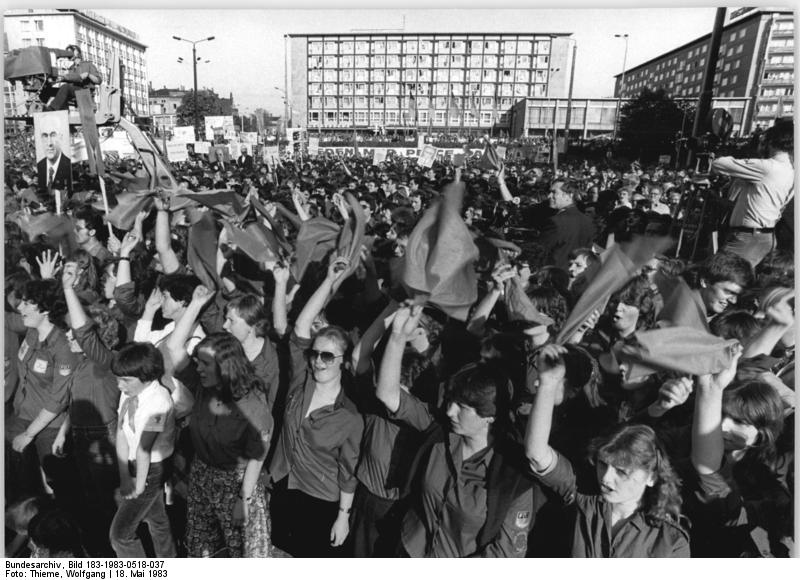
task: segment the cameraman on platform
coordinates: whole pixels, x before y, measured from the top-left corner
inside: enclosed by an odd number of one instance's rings
[[[793,196],[794,175],[793,160],[793,121],[779,121],[764,133],[759,145],[760,159],[736,159],[732,157],[722,157],[713,161],[710,172],[733,177],[729,192],[729,198],[734,204],[730,219],[728,236],[723,249],[743,257],[754,266],[775,247],[775,227],[784,209]]]

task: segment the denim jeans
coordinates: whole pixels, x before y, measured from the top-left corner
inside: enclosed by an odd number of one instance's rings
[[[118,557],[135,558],[147,557],[141,540],[137,534],[137,528],[142,521],[147,522],[153,544],[156,557],[177,557],[176,548],[165,508],[164,497],[165,466],[161,463],[152,463],[148,471],[145,490],[141,495],[134,499],[122,500],[111,525],[110,534],[111,544]]]

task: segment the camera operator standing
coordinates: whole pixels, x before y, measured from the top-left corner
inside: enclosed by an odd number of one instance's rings
[[[712,163],[710,172],[733,177],[728,196],[734,204],[730,220],[728,237],[723,249],[743,257],[754,266],[775,246],[775,227],[783,211],[793,196],[794,177],[793,158],[793,120],[777,123],[765,132],[759,144],[759,153],[763,159],[736,159],[732,157],[721,157]]]

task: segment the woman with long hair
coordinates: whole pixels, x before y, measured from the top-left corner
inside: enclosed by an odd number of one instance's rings
[[[185,345],[195,321],[213,293],[203,286],[197,286],[184,315],[177,323],[166,344],[175,366],[176,377],[193,392],[195,400],[190,416],[189,431],[194,452],[189,478],[186,548],[190,557],[205,557],[223,554],[228,557],[269,557],[270,543],[267,519],[266,491],[260,473],[268,451],[273,424],[262,381],[246,356],[240,342],[230,333],[214,333],[204,338],[197,346],[191,363]]]
[[[548,445],[554,408],[563,402],[566,372],[563,357],[567,350],[554,344],[542,348],[539,360],[539,384],[530,416],[525,441],[525,451],[533,471],[543,484],[556,491],[568,507],[573,525],[571,552],[573,557],[689,557],[689,537],[679,522],[681,502],[678,479],[653,430],[645,425],[629,425],[619,428],[608,437],[598,437],[590,446],[590,460],[595,467],[599,493],[588,494],[578,491],[572,462]]]

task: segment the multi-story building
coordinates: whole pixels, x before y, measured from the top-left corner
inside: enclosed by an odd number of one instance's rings
[[[414,127],[459,130],[508,130],[508,112],[516,101],[529,97],[566,96],[572,55],[570,33],[400,33],[394,34],[360,33],[351,34],[287,35],[286,90],[290,126],[325,129],[382,127],[389,130]]]
[[[560,136],[567,127],[567,117],[569,117],[569,129],[572,137],[578,136],[585,139],[613,132],[618,110],[624,106],[628,99],[608,98],[575,98],[571,100],[564,98],[527,98],[516,103],[511,112],[511,124],[509,133],[513,138],[552,135],[555,130]],[[748,99],[741,98],[713,98],[712,107],[726,108],[731,114],[734,132],[740,132]],[[676,99],[682,108],[684,103],[696,105],[697,99],[681,97]],[[689,119],[686,124],[690,127],[693,119]]]
[[[145,57],[146,45],[139,41],[136,33],[89,10],[81,9],[15,9],[5,11],[3,20],[8,50],[40,45],[64,49],[68,44],[77,44],[82,50],[84,58],[96,65],[105,79],[110,78],[112,54],[117,53],[125,72],[123,94],[126,104],[136,115],[143,116],[148,114],[148,77]]]
[[[747,98],[747,105],[743,113],[741,132],[747,134],[758,125],[766,127],[782,116],[790,116],[793,112],[794,70],[794,25],[792,12],[754,8],[742,8],[731,12],[724,28],[720,48],[718,52],[714,82],[714,98]],[[615,85],[615,97],[633,98],[644,88],[654,89],[662,88],[673,97],[697,98],[701,92],[711,39],[710,33],[617,75]]]
[[[149,113],[153,121],[153,130],[159,135],[172,132],[177,123],[177,109],[181,106],[184,96],[190,92],[183,87],[172,89],[165,87],[161,89],[152,89],[152,86],[149,91]]]

